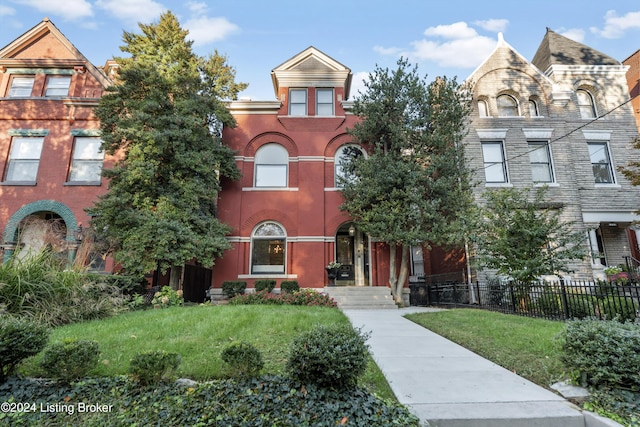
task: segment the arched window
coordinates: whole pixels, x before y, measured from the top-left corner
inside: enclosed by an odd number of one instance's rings
[[[597,116],[594,99],[592,94],[586,90],[580,89],[576,91],[578,103],[578,108],[580,112],[581,117],[585,119],[589,119],[596,118]]]
[[[348,175],[344,168],[345,163],[353,159],[363,156],[364,154],[363,150],[359,147],[354,145],[342,145],[336,152],[334,160],[335,166],[335,187],[342,187],[342,183],[341,181],[345,180],[350,181],[353,177]]]
[[[488,110],[487,102],[484,100],[479,100],[477,104],[479,117],[489,117]]]
[[[515,98],[509,95],[504,94],[497,97],[498,115],[502,117],[515,117],[519,116],[518,109],[518,104]]]
[[[255,156],[255,172],[254,177],[255,183],[255,187],[287,187],[288,179],[288,153],[286,149],[280,145],[275,143],[268,143],[259,148]]]
[[[286,235],[282,226],[274,222],[264,222],[256,227],[253,232],[251,238],[251,243],[252,247],[251,254],[251,274],[285,274],[286,246]]]
[[[529,112],[529,116],[532,117],[536,117],[540,115],[539,112],[538,104],[537,103],[534,99],[530,99],[528,102]]]

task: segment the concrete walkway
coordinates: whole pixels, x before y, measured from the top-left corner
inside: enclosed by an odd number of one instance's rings
[[[399,401],[410,408],[420,419],[433,427],[583,427],[597,424],[585,423],[585,418],[578,408],[556,394],[543,388],[404,318],[404,314],[431,310],[427,308],[413,307],[399,310],[343,310],[353,325],[371,333],[368,343],[375,360],[383,372]]]

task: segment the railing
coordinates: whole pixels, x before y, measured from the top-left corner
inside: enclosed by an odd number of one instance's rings
[[[589,317],[604,319],[636,320],[640,310],[640,288],[637,284],[606,282],[569,282],[560,281],[528,284],[512,282],[506,283],[496,282],[467,284],[458,282],[433,284],[421,283],[410,284],[411,305],[457,306],[472,306],[507,313],[558,320]],[[470,292],[474,292],[476,304],[471,304]]]

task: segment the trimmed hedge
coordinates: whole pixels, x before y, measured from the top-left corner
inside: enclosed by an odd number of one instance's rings
[[[293,305],[310,306],[337,307],[337,303],[331,298],[326,295],[322,294],[311,289],[303,289],[295,293],[272,294],[265,291],[234,296],[236,297],[230,299],[229,304],[234,305],[249,305],[253,304],[272,305]]]
[[[4,382],[10,374],[14,372],[18,364],[28,357],[38,354],[46,345],[49,339],[50,331],[48,327],[37,322],[26,319],[22,319],[4,315],[0,315],[0,383]]]
[[[271,293],[275,287],[276,285],[276,281],[272,279],[259,279],[261,280],[256,280],[254,286],[256,292],[265,291],[269,293]]]
[[[222,291],[225,296],[230,299],[237,295],[241,295],[245,292],[247,284],[243,281],[226,281],[222,283]]]
[[[284,293],[292,293],[296,292],[300,290],[300,288],[297,281],[295,280],[288,280],[286,281],[282,281],[280,285],[281,292]]]

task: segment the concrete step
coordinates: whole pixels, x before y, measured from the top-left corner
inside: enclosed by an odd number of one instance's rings
[[[339,308],[344,309],[398,309],[388,288],[384,287],[357,287],[353,286],[347,287],[325,287],[325,293],[329,295],[337,303]]]

